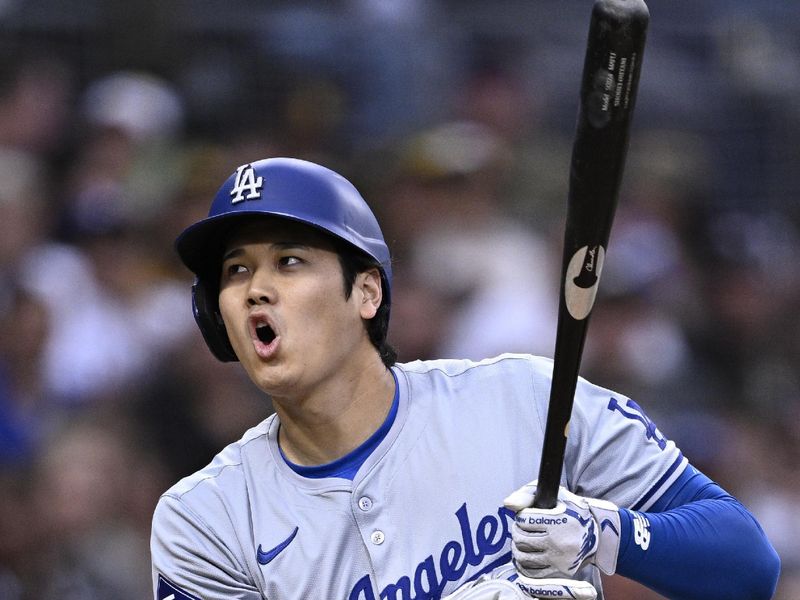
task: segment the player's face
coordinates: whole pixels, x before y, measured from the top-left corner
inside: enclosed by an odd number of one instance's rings
[[[240,361],[255,384],[276,399],[313,395],[315,388],[334,378],[348,377],[348,370],[360,369],[359,361],[370,352],[374,353],[362,320],[374,316],[380,301],[380,279],[378,271],[358,274],[350,298],[345,298],[342,271],[338,256],[328,238],[309,227],[284,220],[264,220],[242,227],[224,249],[220,283],[220,310],[232,345]]]

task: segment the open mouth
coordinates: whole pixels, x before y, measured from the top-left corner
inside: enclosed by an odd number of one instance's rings
[[[264,323],[260,323],[255,327],[256,336],[262,343],[267,344],[271,343],[276,337],[274,330],[268,324]]]

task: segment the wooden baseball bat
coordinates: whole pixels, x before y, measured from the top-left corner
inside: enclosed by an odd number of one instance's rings
[[[580,92],[580,100],[569,175],[569,189],[552,386],[534,506],[538,508],[555,507],[563,465],[569,423],[589,319],[596,296],[617,201],[629,139],[629,129],[637,91],[650,12],[643,0],[596,0],[593,6]]]

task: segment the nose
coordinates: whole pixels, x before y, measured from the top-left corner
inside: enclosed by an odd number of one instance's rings
[[[247,302],[249,306],[256,306],[262,304],[269,304],[270,302],[269,297],[265,295],[256,296],[252,295],[248,297]]]
[[[274,303],[275,297],[275,291],[265,275],[257,270],[250,282],[247,299],[247,304],[251,307],[264,304],[270,304]]]

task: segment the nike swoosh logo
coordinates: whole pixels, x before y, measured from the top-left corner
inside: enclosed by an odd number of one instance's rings
[[[289,537],[279,544],[270,550],[264,552],[260,544],[257,550],[257,560],[259,564],[266,565],[269,563],[293,541],[298,532],[299,527],[296,527]]]
[[[577,250],[569,261],[565,275],[564,292],[566,306],[571,316],[578,321],[588,318],[594,304],[605,255],[605,251],[602,245],[591,246],[584,246]]]

